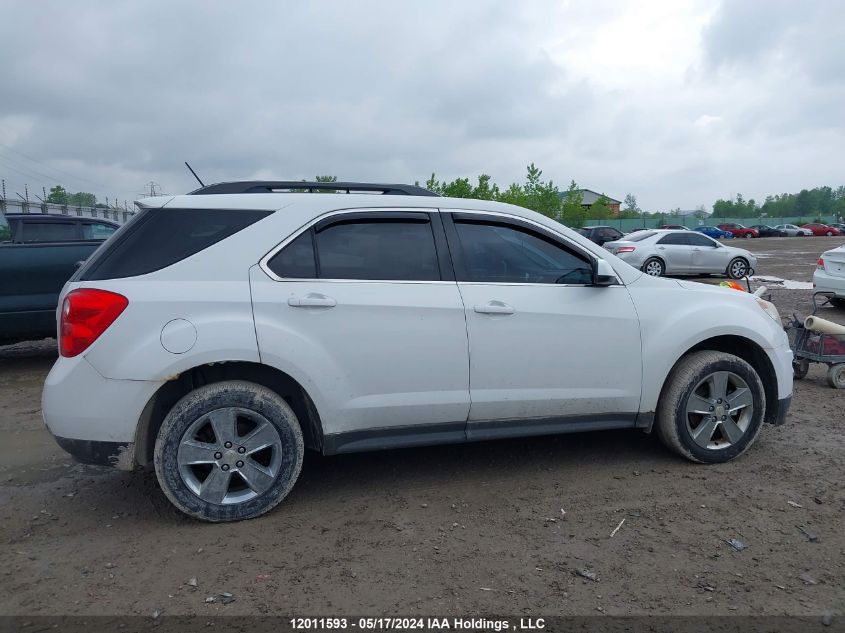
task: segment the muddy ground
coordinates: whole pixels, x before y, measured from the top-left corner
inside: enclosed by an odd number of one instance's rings
[[[267,516],[241,524],[207,525],[185,518],[170,507],[150,473],[123,473],[76,465],[53,442],[40,420],[40,390],[55,356],[54,340],[0,348],[0,614],[313,614],[643,614],[841,614],[845,609],[845,488],[845,392],[829,389],[818,365],[795,388],[794,406],[785,427],[764,429],[754,447],[738,461],[717,467],[690,464],[665,451],[653,437],[637,432],[608,432],[331,457],[309,455],[299,482],[286,502]],[[807,283],[819,252],[845,241],[837,238],[745,240],[740,245],[765,254],[758,273]],[[772,290],[782,314],[808,309],[811,290]],[[845,324],[845,310],[825,309],[824,316]],[[205,599],[229,591],[235,600],[227,604]],[[748,547],[736,552],[726,540],[738,539]],[[578,570],[591,570],[595,581],[577,575]]]

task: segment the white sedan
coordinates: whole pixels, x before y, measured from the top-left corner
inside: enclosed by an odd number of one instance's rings
[[[813,278],[814,287],[816,292],[833,292],[836,297],[831,302],[838,307],[845,307],[845,245],[825,252],[819,258]]]

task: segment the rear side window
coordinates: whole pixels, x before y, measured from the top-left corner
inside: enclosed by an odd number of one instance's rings
[[[22,223],[22,241],[31,243],[75,241],[81,239],[78,225],[74,222],[65,223],[63,222],[40,222],[27,220]]]
[[[688,237],[687,237],[686,233],[670,233],[661,238],[658,243],[662,245],[689,245]]]
[[[429,221],[386,220],[356,221],[331,224],[316,234],[317,259],[320,278],[328,279],[433,281],[441,279],[433,233]]]
[[[136,276],[160,270],[199,252],[255,223],[274,212],[270,210],[183,209],[159,208],[146,210],[134,217],[129,224],[116,234],[114,239],[104,244],[80,271],[77,280],[90,281]]]

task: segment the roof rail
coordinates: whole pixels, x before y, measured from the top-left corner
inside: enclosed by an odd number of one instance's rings
[[[193,191],[189,195],[231,194],[254,193],[270,193],[313,192],[317,191],[374,193],[387,195],[431,196],[439,195],[426,189],[415,185],[344,182],[275,181],[237,181],[235,182],[219,183],[205,186]]]

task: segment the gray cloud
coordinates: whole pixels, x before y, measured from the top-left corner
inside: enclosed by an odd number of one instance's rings
[[[0,76],[6,97],[0,103],[0,174],[15,184],[62,184],[131,200],[151,178],[175,194],[195,187],[181,161],[188,159],[207,181],[255,177],[304,178],[327,172],[348,179],[413,181],[425,179],[433,169],[446,178],[489,172],[501,185],[523,177],[525,164],[533,160],[562,187],[571,179],[619,198],[632,190],[648,208],[691,207],[740,190],[752,197],[841,179],[843,28],[832,3],[803,8],[794,3],[726,3],[720,7],[691,3],[690,21],[704,9],[713,14],[691,46],[688,67],[679,74],[669,66],[639,68],[618,76],[578,52],[601,49],[604,27],[640,9],[626,2],[592,2],[589,11],[557,2],[441,2],[422,3],[342,2],[278,3],[124,3],[4,2]],[[608,41],[623,63],[626,48]]]

